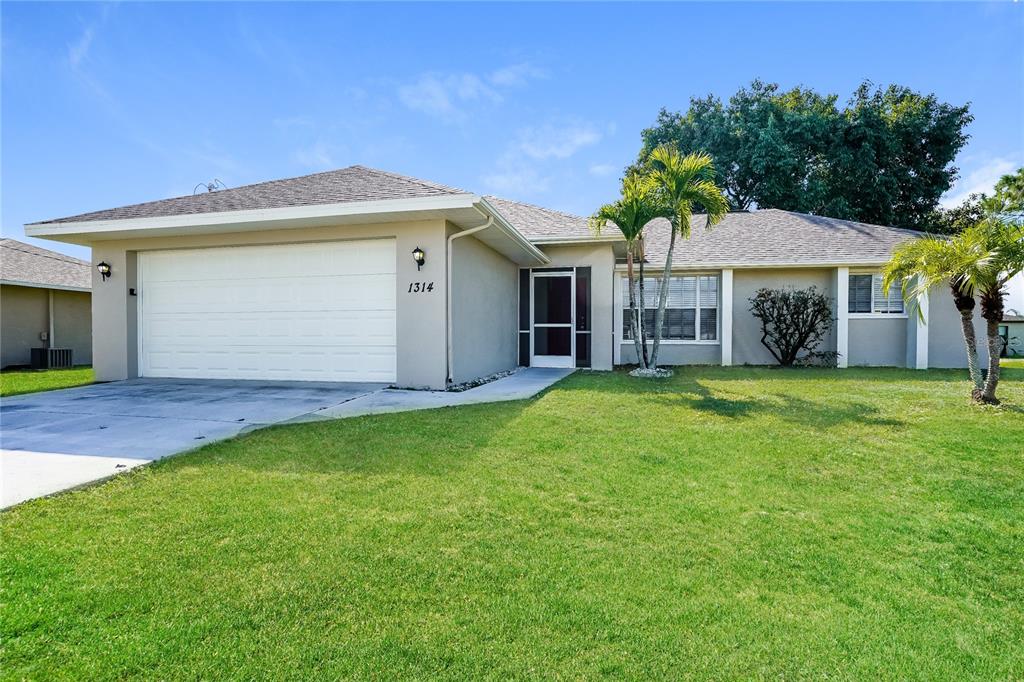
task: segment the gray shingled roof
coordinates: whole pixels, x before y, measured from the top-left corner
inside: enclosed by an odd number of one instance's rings
[[[91,267],[89,263],[69,256],[11,239],[3,238],[0,242],[0,280],[7,282],[19,282],[46,287],[69,287],[91,289]]]
[[[895,246],[910,239],[922,236],[920,232],[773,209],[730,213],[720,223],[709,230],[705,229],[705,215],[696,215],[692,218],[690,239],[677,241],[672,264],[680,267],[733,264],[747,264],[872,263],[888,260]],[[661,218],[647,226],[645,241],[646,257],[650,263],[663,264],[669,241],[669,224]]]
[[[137,204],[33,223],[37,224],[144,218],[246,210],[252,210],[339,203],[463,194],[463,190],[362,166],[356,165],[342,169],[286,179],[271,181],[211,192]]]
[[[492,196],[486,196],[485,199],[493,206],[518,230],[529,239],[536,240],[579,237],[588,237],[593,235],[590,229],[586,218],[533,205]],[[613,229],[607,235],[617,234],[617,230]]]
[[[771,209],[730,214],[710,232],[703,229],[704,216],[694,216],[691,238],[678,246],[673,261],[681,267],[732,264],[873,263],[887,260],[896,244],[921,234],[913,231]],[[467,193],[455,188],[357,165],[339,170],[83,214],[45,222],[52,223],[124,219],[377,200],[441,196]],[[540,241],[591,237],[592,233],[584,217],[488,195],[487,199],[525,238]],[[663,263],[668,243],[668,223],[661,220],[648,226],[646,244],[649,263]],[[617,234],[613,227],[605,231],[608,237]]]

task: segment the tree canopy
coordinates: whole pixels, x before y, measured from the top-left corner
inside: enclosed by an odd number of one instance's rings
[[[687,112],[660,111],[655,126],[642,132],[643,145],[638,163],[644,163],[652,150],[663,144],[671,144],[684,154],[706,151],[712,158],[733,209],[775,208],[924,230],[940,199],[958,174],[952,160],[968,139],[965,129],[972,119],[968,105],[955,106],[897,85],[876,89],[869,81],[861,84],[844,107],[838,104],[838,96],[800,87],[784,91],[776,84],[756,80],[747,88],[742,88],[725,103],[713,95],[691,99]]]
[[[1024,166],[1013,173],[1002,176],[995,185],[991,196],[981,193],[971,193],[960,205],[950,208],[936,208],[928,220],[928,231],[938,234],[952,235],[958,234],[982,221],[987,216],[999,216],[1019,222],[1024,218]]]

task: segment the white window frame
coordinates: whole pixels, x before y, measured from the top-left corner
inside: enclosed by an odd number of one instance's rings
[[[876,306],[874,279],[872,279],[871,298],[871,306],[872,312],[862,313],[849,312],[849,296],[844,303],[848,312],[847,315],[848,319],[908,319],[907,306],[905,300],[903,303],[903,311],[899,313],[878,312],[875,310]],[[881,277],[881,273],[876,270],[850,270],[849,275],[850,280],[856,276],[864,276]],[[896,289],[895,284],[891,291]]]
[[[695,339],[691,340],[679,339],[662,339],[660,343],[664,345],[721,345],[722,329],[722,276],[720,271],[704,271],[696,272],[687,271],[683,272],[672,272],[670,277],[696,277],[698,281],[696,289],[697,301],[695,320]],[[712,306],[703,306],[700,297],[700,284],[699,278],[703,276],[712,276],[717,278],[717,295],[715,304],[716,314],[716,338],[712,340],[701,340],[700,313],[701,308],[708,308]],[[625,344],[633,344],[632,339],[626,339],[622,321],[622,312],[629,309],[628,275],[623,271],[618,271],[620,285],[617,287],[621,304],[617,306],[616,326],[618,331],[618,345]],[[653,275],[648,275],[648,279],[653,279],[660,284],[661,274]],[[653,340],[653,336],[648,336],[649,342]]]

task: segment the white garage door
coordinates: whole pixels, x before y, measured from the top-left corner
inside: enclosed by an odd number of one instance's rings
[[[396,255],[394,239],[146,252],[139,254],[140,338],[140,375],[154,377],[394,382],[396,371]]]

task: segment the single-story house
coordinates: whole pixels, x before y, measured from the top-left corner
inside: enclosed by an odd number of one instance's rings
[[[1024,356],[1024,315],[1019,314],[1015,309],[1007,312],[1003,317],[1002,322],[999,326],[999,333],[1002,337],[1004,341],[1004,347],[1002,355],[1005,357],[1020,357]]]
[[[408,387],[439,389],[522,365],[606,369],[632,361],[633,345],[624,335],[624,241],[614,228],[595,235],[583,217],[360,166],[95,212],[26,225],[27,234],[93,247],[94,366],[99,380],[151,377],[381,381]],[[946,291],[935,290],[920,315],[906,312],[897,293],[883,294],[878,273],[894,246],[918,233],[777,210],[733,213],[711,231],[701,229],[703,217],[695,216],[693,237],[677,248],[669,297],[663,360],[670,364],[768,364],[774,361],[760,343],[759,325],[748,309],[748,298],[759,288],[815,285],[835,298],[837,322],[824,350],[837,350],[842,366],[958,367],[964,364],[959,318]],[[668,231],[666,223],[650,225],[647,243],[648,272],[654,278],[664,257]]]
[[[4,238],[0,240],[0,367],[25,366],[30,365],[32,348],[70,348],[72,364],[86,365],[92,362],[91,285],[92,277],[90,264],[82,260],[15,240]]]

